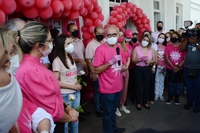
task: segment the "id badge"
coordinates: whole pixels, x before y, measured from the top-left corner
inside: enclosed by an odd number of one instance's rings
[[[193,46],[192,51],[196,51],[196,47],[194,47]]]

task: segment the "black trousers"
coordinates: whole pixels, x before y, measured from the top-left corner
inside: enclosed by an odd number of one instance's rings
[[[54,131],[54,133],[65,133],[65,127],[64,129],[65,123],[63,123],[55,122],[54,124],[56,125]]]

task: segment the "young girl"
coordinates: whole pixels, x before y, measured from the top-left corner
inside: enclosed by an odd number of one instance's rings
[[[78,82],[77,84],[77,68],[75,64],[74,60],[71,55],[72,51],[73,53],[74,48],[71,41],[70,42],[70,37],[63,34],[61,35],[60,35],[55,39],[56,49],[56,57],[53,62],[52,67],[52,69],[55,75],[59,81],[60,87],[61,87],[61,91],[63,98],[66,103],[70,104],[72,108],[76,109],[80,104],[80,91],[82,87]],[[70,133],[78,133],[78,121],[76,122],[69,123],[70,129]],[[70,93],[71,94],[75,95],[75,98],[72,102],[69,97]],[[65,127],[65,133],[68,133],[68,125],[66,122]]]
[[[156,40],[158,40],[157,45],[158,45],[157,58],[157,68],[155,80],[155,100],[158,100],[159,97],[161,101],[164,101],[163,93],[164,87],[164,81],[166,72],[164,71],[166,70],[165,67],[165,63],[164,54],[166,43],[166,35],[163,33],[162,33],[158,35],[158,39]]]
[[[171,41],[172,43],[167,45],[165,51],[165,57],[167,64],[166,62],[167,74],[167,79],[168,83],[183,83],[183,66],[185,59],[186,52],[184,51],[180,51],[179,48],[181,44],[180,43],[182,39],[180,34],[177,32],[173,32],[171,35]],[[167,99],[166,104],[171,104],[173,100],[173,95],[169,93],[168,94],[168,101]],[[177,94],[175,94],[175,104],[177,105],[181,104],[179,102],[179,95]]]
[[[134,69],[134,77],[137,77],[134,81],[136,89],[136,108],[139,110],[141,110],[141,103],[143,104],[146,109],[150,109],[150,107],[148,103],[149,92],[149,88],[151,83],[152,73],[152,66],[155,62],[156,61],[155,56],[155,52],[151,46],[152,42],[151,36],[149,35],[144,35],[142,38],[141,46],[138,46],[134,49],[133,56],[132,60],[136,65]],[[142,90],[143,87],[143,92]]]

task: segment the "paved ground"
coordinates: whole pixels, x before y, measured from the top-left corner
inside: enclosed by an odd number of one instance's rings
[[[117,117],[117,122],[119,127],[123,127],[127,128],[125,133],[134,133],[138,132],[143,133],[151,133],[151,130],[158,131],[158,132],[175,133],[200,133],[200,113],[195,113],[191,111],[193,110],[184,110],[183,108],[183,104],[184,106],[186,100],[185,97],[181,97],[180,100],[180,105],[178,105],[178,106],[173,103],[169,105],[166,105],[165,102],[158,101],[153,105],[151,105],[151,108],[152,109],[148,110],[144,108],[143,107],[141,111],[136,110],[135,105],[128,101],[127,100],[128,104],[127,108],[130,109],[131,113],[129,114],[122,113],[122,117]],[[102,119],[96,116],[94,109],[94,106],[92,102],[88,102],[85,106],[92,114],[91,116],[87,116],[85,121],[84,122],[80,122],[80,133],[103,133],[102,128]],[[143,130],[144,131],[138,131],[139,130]],[[145,130],[149,130],[145,132],[144,130]]]

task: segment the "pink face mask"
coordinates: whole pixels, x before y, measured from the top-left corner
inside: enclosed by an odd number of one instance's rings
[[[121,43],[122,43],[122,42],[124,39],[124,37],[120,36],[118,38],[118,42]]]

